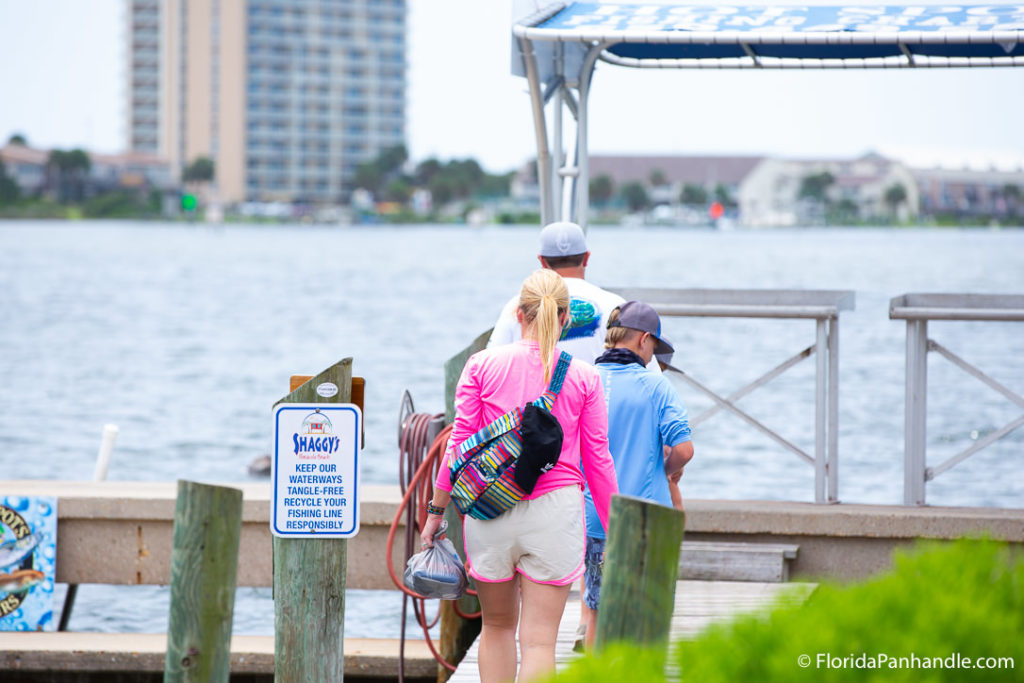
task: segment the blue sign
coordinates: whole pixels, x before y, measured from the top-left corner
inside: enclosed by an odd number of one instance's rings
[[[57,501],[55,497],[26,497],[8,495],[0,497],[0,631],[33,631],[54,630],[53,609],[53,593],[55,580]]]
[[[592,3],[574,2],[538,27],[545,29],[615,32],[619,31],[772,32],[964,32],[1024,30],[1024,5],[983,5],[975,6],[953,5],[875,6],[778,6],[676,5],[621,3]]]

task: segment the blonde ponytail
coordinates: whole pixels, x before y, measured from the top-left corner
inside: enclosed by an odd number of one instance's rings
[[[544,382],[548,382],[551,376],[556,345],[561,335],[560,315],[569,310],[569,295],[567,286],[561,276],[551,270],[540,269],[533,272],[524,282],[521,290],[519,308],[523,311],[524,337],[528,337],[526,329],[531,327],[531,336],[538,341],[544,373]]]

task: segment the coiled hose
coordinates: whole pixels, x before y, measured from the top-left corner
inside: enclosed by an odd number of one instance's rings
[[[403,594],[400,640],[398,680],[404,682],[404,654],[408,605],[411,599],[415,616],[422,630],[429,649],[437,661],[449,671],[455,671],[455,666],[445,660],[436,649],[428,630],[439,621],[440,611],[431,619],[427,619],[425,598],[406,587],[393,568],[392,547],[400,520],[405,519],[405,554],[403,564],[418,550],[419,535],[426,518],[426,505],[431,499],[433,482],[436,477],[451,430],[451,425],[444,428],[430,444],[429,439],[430,423],[444,416],[413,412],[402,422],[399,437],[400,460],[399,481],[403,496],[390,528],[386,548],[386,562],[389,574],[394,584]],[[479,614],[465,614],[460,611],[457,602],[453,605],[457,614],[464,618],[476,618]],[[475,595],[470,589],[466,594]]]

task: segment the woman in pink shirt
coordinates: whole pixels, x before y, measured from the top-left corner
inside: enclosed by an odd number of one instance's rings
[[[540,476],[532,493],[500,516],[490,520],[463,519],[468,569],[476,581],[483,619],[479,663],[482,683],[516,680],[516,629],[520,621],[519,637],[522,651],[519,681],[527,681],[553,670],[557,630],[572,582],[583,574],[585,538],[583,499],[584,472],[603,525],[606,529],[610,498],[618,489],[608,445],[606,407],[598,374],[592,366],[573,359],[552,410],[564,433],[561,453],[555,466]],[[522,341],[481,351],[469,358],[456,389],[454,426],[421,536],[425,546],[430,546],[450,497],[449,460],[464,440],[509,410],[535,400],[547,387],[557,356],[556,344],[569,315],[569,292],[561,276],[550,270],[537,270],[523,283],[517,317],[522,329]]]

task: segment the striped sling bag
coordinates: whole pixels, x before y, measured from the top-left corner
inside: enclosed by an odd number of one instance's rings
[[[479,519],[491,519],[511,508],[527,494],[515,481],[516,464],[522,451],[522,423],[524,408],[517,407],[502,415],[463,442],[458,449],[458,456],[450,463],[451,497],[460,513]],[[531,404],[549,413],[561,389],[571,359],[571,355],[561,350],[548,389]]]

